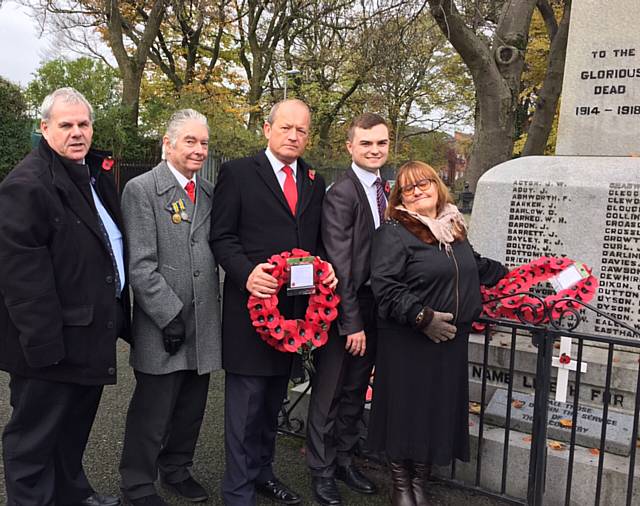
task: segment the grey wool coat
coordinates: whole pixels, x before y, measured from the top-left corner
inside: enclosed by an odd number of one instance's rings
[[[214,187],[200,176],[196,178],[196,205],[192,203],[164,161],[150,171],[127,182],[122,197],[123,218],[128,239],[129,279],[134,295],[132,337],[134,345],[131,351],[130,362],[135,370],[149,374],[165,374],[182,370],[197,370],[200,375],[221,368],[220,300],[218,268],[209,244],[210,220]],[[162,329],[180,313],[187,329],[185,343],[175,355],[171,356],[164,350]],[[173,211],[172,204],[180,199],[185,203],[188,218],[177,224],[172,221]]]

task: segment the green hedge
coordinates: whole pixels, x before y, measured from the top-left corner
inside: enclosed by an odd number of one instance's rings
[[[27,109],[20,87],[0,77],[0,180],[4,178],[8,173],[30,150],[30,138],[31,122],[26,115]]]

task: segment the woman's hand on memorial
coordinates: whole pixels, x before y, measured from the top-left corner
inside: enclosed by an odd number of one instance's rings
[[[432,321],[421,331],[435,343],[438,343],[453,339],[457,330],[456,326],[448,322],[452,321],[454,317],[451,313],[445,313],[434,311]]]

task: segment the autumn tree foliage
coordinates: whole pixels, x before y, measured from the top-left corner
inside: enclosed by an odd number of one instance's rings
[[[65,34],[69,46],[114,64],[120,79],[120,99],[131,135],[157,135],[172,108],[188,105],[201,110],[221,127],[212,129],[221,152],[248,151],[260,144],[259,131],[269,105],[282,98],[287,87],[290,95],[305,99],[313,111],[315,134],[308,154],[327,164],[342,157],[345,126],[353,115],[368,109],[388,116],[395,145],[392,159],[400,160],[425,151],[415,148],[429,132],[475,122],[475,141],[471,150],[470,179],[473,184],[484,170],[512,156],[532,14],[538,8],[550,37],[548,77],[563,73],[559,62],[570,0],[366,0],[357,3],[341,0],[21,0],[32,6],[44,23]],[[533,153],[548,131],[548,113],[557,104],[557,79],[544,79],[530,120],[526,151]],[[100,50],[106,43],[108,55]],[[558,2],[567,7],[558,11]]]

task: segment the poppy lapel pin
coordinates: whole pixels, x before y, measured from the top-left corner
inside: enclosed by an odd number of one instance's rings
[[[115,162],[113,158],[112,157],[108,157],[103,160],[102,164],[102,168],[103,170],[108,172],[112,169]]]
[[[313,169],[308,169],[308,176],[311,181],[314,181],[316,176],[316,171]]]

